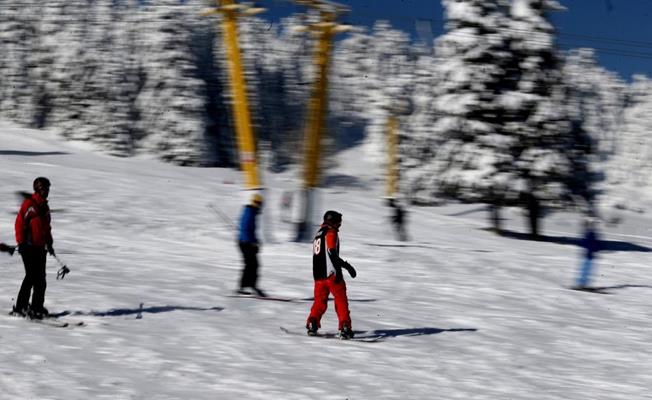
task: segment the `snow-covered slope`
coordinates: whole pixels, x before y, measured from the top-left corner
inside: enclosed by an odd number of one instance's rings
[[[57,263],[49,258],[46,306],[54,313],[71,312],[87,326],[61,329],[0,316],[0,399],[14,399],[604,399],[642,399],[650,395],[652,362],[649,297],[652,292],[650,217],[624,213],[624,224],[605,228],[610,250],[599,255],[595,285],[609,287],[610,296],[569,290],[579,263],[578,220],[573,214],[554,214],[544,221],[545,242],[523,240],[523,218],[515,211],[507,213],[510,235],[501,238],[487,231],[483,206],[471,204],[409,210],[410,242],[394,242],[382,200],[383,181],[378,166],[366,165],[355,149],[341,155],[339,168],[332,170],[321,193],[321,208],[342,210],[341,252],[358,270],[358,278],[347,280],[354,328],[381,340],[371,343],[337,341],[283,334],[280,325],[302,333],[312,294],[311,244],[291,242],[292,226],[281,221],[278,204],[283,190],[291,189],[292,175],[266,175],[268,188],[260,285],[272,295],[295,298],[295,303],[226,297],[235,289],[242,266],[230,220],[236,220],[244,197],[237,170],[177,167],[150,160],[111,158],[63,143],[48,134],[0,123],[0,169],[4,178],[0,190],[0,241],[13,243],[13,223],[19,200],[14,191],[29,190],[34,177],[45,174],[53,183],[50,197],[56,250],[73,271],[62,282],[54,279]],[[24,273],[20,257],[0,254],[0,310],[9,311]],[[323,321],[323,330],[334,332],[337,324],[332,304]],[[221,211],[220,216],[208,207],[209,203]]]

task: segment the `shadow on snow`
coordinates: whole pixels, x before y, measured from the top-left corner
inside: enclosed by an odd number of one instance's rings
[[[582,247],[582,238],[576,238],[564,236],[560,236],[540,235],[536,238],[529,234],[506,230],[502,230],[501,236],[522,240],[540,241],[565,245],[572,245]],[[626,251],[651,252],[652,248],[628,242],[609,240],[600,240],[602,248],[601,251]]]
[[[356,331],[356,338],[373,339],[383,339],[400,337],[405,336],[419,336],[432,335],[447,332],[476,332],[478,329],[470,328],[455,328],[447,329],[427,327],[421,328],[386,329],[367,331]]]
[[[82,311],[68,311],[68,310],[57,313],[50,314],[50,316],[56,318],[66,316],[86,316],[109,317],[113,317],[129,315],[136,315],[137,318],[142,317],[142,313],[151,313],[153,314],[176,311],[222,311],[224,307],[212,307],[208,308],[200,307],[174,306],[168,305],[166,306],[162,306],[142,307],[130,309],[125,308],[121,309],[113,309],[106,311],[90,311],[86,312]]]
[[[40,152],[36,151],[29,151],[9,150],[0,150],[0,155],[7,155],[30,156],[36,156],[59,155],[65,155],[70,153],[58,151],[44,151]]]
[[[623,284],[621,285],[608,286],[594,287],[589,288],[591,289],[604,291],[607,290],[622,289],[633,288],[648,288],[652,289],[652,286],[648,285],[639,285],[627,284]]]

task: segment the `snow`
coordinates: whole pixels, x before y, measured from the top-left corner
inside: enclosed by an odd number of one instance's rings
[[[382,166],[367,164],[354,148],[340,155],[340,167],[329,171],[328,185],[320,190],[322,208],[342,210],[341,255],[358,269],[358,278],[347,280],[354,329],[383,337],[376,343],[349,342],[283,334],[279,326],[302,332],[310,301],[282,302],[227,297],[236,286],[242,265],[229,219],[236,219],[245,196],[239,172],[225,169],[178,167],[143,158],[113,158],[62,142],[46,131],[27,130],[3,122],[0,126],[0,165],[4,179],[0,192],[0,241],[13,243],[13,218],[20,202],[14,191],[29,189],[35,176],[50,177],[55,250],[72,271],[62,282],[54,279],[57,263],[49,257],[46,306],[54,313],[67,311],[86,322],[86,327],[54,328],[0,315],[0,399],[319,399],[640,399],[650,395],[652,358],[649,329],[652,249],[649,216],[622,211],[622,224],[601,227],[611,250],[598,255],[594,285],[609,288],[610,296],[569,290],[580,262],[578,216],[564,213],[549,215],[543,222],[544,241],[524,241],[525,220],[518,210],[505,211],[505,226],[511,233],[502,237],[488,232],[484,205],[472,204],[408,210],[410,242],[394,242],[383,203]],[[266,236],[261,255],[260,286],[273,295],[304,299],[312,296],[311,244],[291,242],[292,226],[280,221],[279,198],[298,171],[283,174],[266,174]],[[9,312],[23,276],[21,258],[1,254],[0,307]],[[337,323],[332,303],[321,324],[324,331],[334,332]],[[228,219],[220,218],[207,205],[216,206]]]

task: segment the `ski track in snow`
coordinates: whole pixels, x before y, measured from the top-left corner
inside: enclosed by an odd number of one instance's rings
[[[54,313],[67,312],[87,326],[61,329],[0,317],[0,399],[588,399],[641,399],[650,396],[652,362],[649,297],[652,292],[650,218],[644,214],[626,214],[623,225],[604,228],[605,238],[629,244],[598,255],[594,285],[609,288],[610,296],[569,290],[579,264],[582,249],[559,238],[578,238],[579,216],[557,212],[543,222],[543,233],[553,240],[540,242],[497,236],[487,231],[486,214],[479,205],[451,205],[434,208],[411,208],[408,217],[410,242],[394,242],[382,199],[383,187],[381,167],[364,164],[354,149],[342,154],[337,176],[352,176],[366,184],[351,188],[334,185],[320,190],[321,209],[334,208],[343,211],[342,256],[356,266],[359,278],[347,280],[354,329],[384,335],[383,341],[375,343],[344,342],[284,334],[278,326],[302,330],[311,302],[280,302],[229,298],[239,279],[241,263],[232,228],[206,205],[212,204],[235,222],[246,197],[237,170],[178,167],[143,158],[121,159],[93,153],[43,132],[0,123],[0,165],[5,177],[0,193],[0,241],[13,243],[14,214],[19,206],[17,190],[29,190],[34,176],[50,177],[55,249],[72,271],[63,281],[55,281],[56,262],[49,258],[46,306]],[[266,173],[266,237],[261,254],[260,285],[272,295],[302,299],[312,297],[310,244],[291,242],[292,226],[280,221],[280,197],[298,172],[277,175]],[[20,257],[1,254],[0,308],[9,311],[24,274]],[[518,210],[505,210],[507,230],[524,233],[524,218]],[[322,323],[323,331],[334,332],[337,324],[332,301]]]

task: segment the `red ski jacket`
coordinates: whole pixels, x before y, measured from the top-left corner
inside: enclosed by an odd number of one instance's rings
[[[35,193],[31,197],[24,200],[17,215],[15,223],[15,235],[17,244],[27,244],[42,247],[53,243],[50,221],[51,221],[50,212],[47,200],[42,198],[39,194]]]

